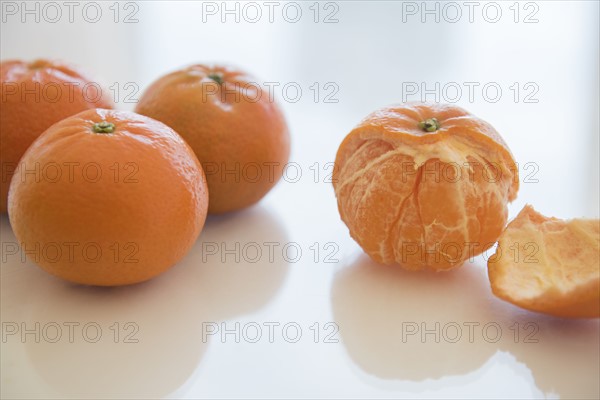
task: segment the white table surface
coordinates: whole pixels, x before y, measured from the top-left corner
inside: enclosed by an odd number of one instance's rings
[[[487,4],[480,2],[471,24],[465,15],[458,23],[429,19],[423,24],[419,16],[403,15],[407,2],[336,2],[338,23],[314,23],[313,2],[298,3],[304,13],[298,23],[287,22],[276,12],[274,22],[220,21],[220,15],[203,15],[200,2],[138,2],[137,23],[114,23],[110,2],[100,2],[104,17],[93,25],[76,13],[72,24],[64,17],[56,23],[3,13],[0,54],[2,59],[48,57],[69,60],[96,74],[106,86],[134,83],[141,91],[159,75],[192,62],[227,62],[246,68],[266,82],[293,83],[304,91],[295,104],[275,91],[289,122],[293,147],[291,159],[303,174],[295,183],[293,170],[257,205],[238,213],[209,219],[195,247],[175,268],[145,284],[110,289],[76,286],[52,277],[19,255],[7,255],[6,246],[16,242],[6,215],[0,219],[2,249],[1,278],[1,398],[440,398],[599,398],[600,328],[599,320],[565,320],[523,311],[492,296],[483,256],[447,274],[409,273],[372,263],[353,242],[339,217],[331,184],[326,181],[338,144],[360,119],[378,107],[402,101],[404,83],[440,84],[472,82],[497,84],[504,92],[494,104],[478,92],[471,102],[465,92],[457,103],[492,123],[507,141],[521,166],[521,191],[509,210],[511,218],[528,202],[545,214],[565,218],[598,216],[598,2],[533,2],[528,9],[520,8],[519,23],[514,22],[513,2],[497,2],[503,16],[498,23],[487,22],[477,12]],[[337,84],[336,103],[315,102],[310,86],[315,82]],[[537,103],[524,103],[525,83],[535,84]],[[537,23],[523,23],[523,17],[536,9]],[[517,81],[521,91],[516,102],[510,86]],[[205,251],[209,244],[219,245],[216,256]],[[272,259],[265,243],[276,242]],[[242,249],[236,255],[225,252],[237,245]],[[120,99],[117,108],[134,108]],[[53,343],[57,325],[63,335]],[[101,337],[93,343],[96,329],[101,328]],[[253,263],[256,246],[263,252]],[[19,333],[8,334],[17,325]]]

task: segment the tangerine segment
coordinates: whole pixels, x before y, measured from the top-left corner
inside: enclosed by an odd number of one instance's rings
[[[408,104],[379,110],[367,117],[344,139],[337,153],[333,181],[341,217],[348,227],[351,235],[375,261],[387,264],[397,263],[408,269],[417,270],[427,268],[442,270],[451,268],[480,253],[494,244],[506,223],[507,215],[507,203],[515,198],[518,188],[518,172],[510,151],[494,128],[457,107],[433,104]]]
[[[562,317],[585,318],[600,317],[600,221],[596,219],[574,219],[566,221],[555,218],[548,218],[535,211],[531,206],[526,205],[501,235],[495,255],[488,260],[488,271],[493,293],[500,298],[526,309]]]
[[[189,251],[203,227],[207,212],[208,198],[206,181],[201,167],[192,150],[176,132],[162,123],[134,113],[98,109],[87,111],[63,120],[44,132],[25,153],[12,179],[9,195],[9,217],[14,232],[25,253],[46,271],[69,281],[85,284],[108,286],[131,284],[150,279],[171,267]]]
[[[0,62],[0,96],[1,100],[0,115],[0,164],[2,175],[0,186],[0,212],[6,212],[8,192],[10,181],[20,159],[34,140],[53,124],[67,117],[88,109],[98,108],[112,108],[113,104],[107,90],[103,90],[78,69],[63,63],[41,59],[31,63],[15,60]]]

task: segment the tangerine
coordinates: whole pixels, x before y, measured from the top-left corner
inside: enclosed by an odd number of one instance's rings
[[[41,135],[25,153],[12,179],[8,202],[9,217],[14,232],[23,249],[43,269],[66,280],[83,284],[110,286],[130,284],[147,280],[167,270],[185,256],[203,228],[207,212],[208,194],[203,171],[192,150],[175,131],[158,121],[130,112],[95,109],[82,112],[58,122]]]
[[[348,227],[351,235],[369,256],[379,263],[399,265],[415,271],[426,268],[445,270],[459,265],[493,245],[504,228],[507,218],[507,203],[515,199],[518,188],[518,173],[515,162],[505,142],[491,125],[456,106],[436,104],[411,103],[383,108],[369,115],[343,139],[336,156],[333,181],[341,218]]]
[[[21,157],[36,138],[53,124],[67,117],[88,109],[97,108],[112,108],[113,104],[106,91],[77,69],[62,62],[40,59],[30,63],[18,60],[0,62],[0,97],[1,101],[0,114],[0,164],[2,175],[0,186],[0,212],[7,212],[8,190],[12,176]]]
[[[192,65],[161,77],[148,88],[141,98],[136,108],[136,112],[158,120],[172,127],[188,142],[202,164],[206,174],[209,190],[209,213],[217,214],[242,209],[259,201],[277,183],[289,158],[290,139],[284,116],[277,105],[255,78],[238,69],[224,66]]]
[[[500,298],[525,309],[561,317],[583,318],[600,317],[600,221],[596,219],[574,219],[566,221],[555,218],[548,218],[537,212],[531,206],[526,205],[500,236],[495,254],[488,261],[488,273],[493,293]]]

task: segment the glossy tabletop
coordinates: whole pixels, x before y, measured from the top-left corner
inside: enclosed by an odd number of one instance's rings
[[[97,2],[102,18],[92,23],[81,14],[87,3],[78,3],[70,23],[66,6],[59,2],[62,18],[52,23],[53,11],[39,3],[40,21],[22,12],[20,1],[2,5],[1,59],[50,57],[71,61],[96,74],[115,98],[118,108],[131,110],[150,81],[167,72],[194,62],[226,62],[248,69],[271,87],[289,122],[293,152],[283,180],[257,205],[236,213],[210,218],[191,252],[175,267],[152,281],[127,287],[99,288],[69,284],[45,273],[20,251],[6,215],[1,217],[1,398],[574,398],[599,398],[600,328],[599,320],[566,320],[524,311],[493,296],[485,264],[493,249],[448,273],[411,273],[372,262],[351,238],[340,217],[330,179],[335,152],[342,139],[366,114],[382,106],[407,100],[453,101],[496,126],[520,164],[521,186],[517,200],[509,206],[510,219],[528,202],[544,214],[563,218],[598,217],[598,39],[598,2],[478,2],[471,11],[463,2],[339,2],[284,3],[206,2]]]

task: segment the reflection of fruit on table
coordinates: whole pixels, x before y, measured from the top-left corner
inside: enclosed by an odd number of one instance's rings
[[[57,323],[62,328],[62,337],[54,343],[43,339],[38,343],[32,340],[25,343],[28,358],[39,375],[60,395],[79,398],[134,397],[154,398],[167,395],[181,387],[197,368],[207,348],[218,336],[204,340],[203,323],[216,323],[258,310],[274,298],[286,278],[288,266],[280,256],[270,262],[221,262],[221,256],[207,257],[202,253],[204,243],[220,243],[231,249],[236,243],[259,242],[287,243],[287,235],[278,218],[264,208],[255,207],[232,216],[210,217],[202,234],[203,241],[196,243],[188,255],[178,265],[156,279],[138,285],[110,288],[90,287],[70,284],[42,272],[30,262],[3,266],[3,321],[23,321],[30,329],[38,322],[47,328],[48,335],[54,334],[53,327],[47,324]],[[5,216],[2,220],[2,240],[11,242],[15,240]],[[73,323],[73,341],[69,342],[69,323]],[[95,342],[96,326],[101,327],[101,337]],[[27,301],[22,301],[19,293],[28,292]],[[20,341],[20,332],[7,339]],[[87,341],[83,335],[85,324],[90,324],[87,328]],[[7,289],[10,274],[11,291]]]
[[[352,265],[337,274],[332,289],[332,298],[334,317],[340,328],[341,339],[351,358],[367,373],[382,379],[422,382],[426,388],[430,379],[437,380],[443,385],[448,377],[466,375],[481,368],[497,352],[508,352],[530,369],[537,386],[546,393],[556,393],[565,398],[597,398],[600,393],[596,381],[600,373],[597,356],[600,350],[597,338],[600,333],[600,320],[565,320],[520,310],[497,299],[491,294],[484,268],[477,264],[468,264],[457,270],[444,273],[410,273],[398,268],[378,265],[363,254]]]

